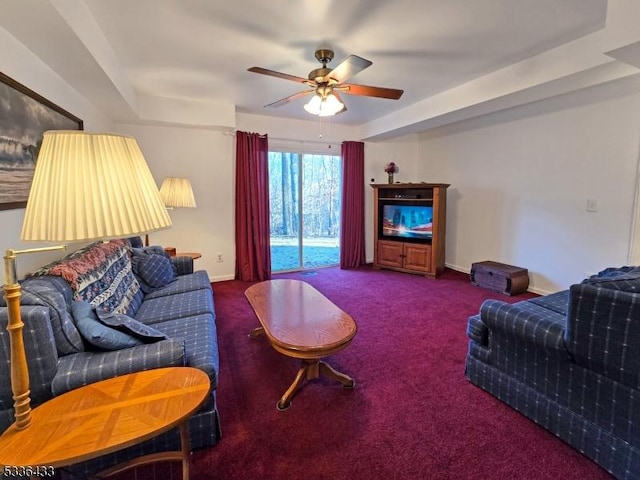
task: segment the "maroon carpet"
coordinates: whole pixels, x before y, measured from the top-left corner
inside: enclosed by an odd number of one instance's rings
[[[346,389],[337,383],[322,379],[305,385],[293,400],[290,410],[278,412],[274,405],[292,381],[299,366],[298,361],[283,356],[268,346],[265,337],[251,339],[246,335],[258,323],[243,294],[249,283],[234,281],[214,283],[221,366],[218,398],[223,438],[217,447],[193,453],[192,479],[350,479],[572,479],[581,480],[610,478],[604,471],[582,455],[490,395],[469,383],[463,375],[467,343],[465,331],[468,316],[477,313],[484,298],[497,298],[515,302],[532,295],[510,298],[470,285],[468,275],[448,270],[439,280],[366,268],[355,270],[319,269],[315,275],[285,274],[274,278],[298,278],[313,285],[356,320],[359,330],[351,346],[328,359],[329,363],[356,379],[356,389]]]

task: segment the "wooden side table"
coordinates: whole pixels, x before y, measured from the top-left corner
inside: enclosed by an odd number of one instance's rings
[[[188,256],[192,258],[194,260],[198,259],[202,257],[202,255],[201,253],[193,252],[179,252],[175,254],[177,255],[175,256]]]
[[[188,427],[188,417],[198,409],[205,400],[210,388],[209,378],[202,370],[188,367],[171,367],[130,374],[87,385],[51,399],[33,410],[31,426],[18,432],[13,425],[0,436],[0,469],[23,467],[34,473],[37,468],[55,469],[88,460],[138,444],[178,426],[180,431],[181,451],[156,453],[134,459],[99,473],[97,478],[103,478],[137,466],[159,461],[182,461],[183,480],[189,478],[190,445]]]

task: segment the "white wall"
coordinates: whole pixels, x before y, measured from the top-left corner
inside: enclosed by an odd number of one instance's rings
[[[450,267],[469,272],[472,262],[490,259],[529,268],[533,290],[543,293],[560,290],[606,267],[627,264],[640,143],[640,80],[636,79],[619,81],[462,122],[421,134],[420,149],[423,161],[419,166],[420,175],[451,184],[448,194],[446,261]],[[587,199],[595,199],[598,205],[598,212],[586,212]]]
[[[233,204],[235,139],[231,134],[215,129],[150,125],[119,124],[115,127],[122,133],[129,134],[136,138],[158,186],[168,176],[188,178],[193,186],[197,208],[178,208],[169,211],[173,227],[149,234],[150,243],[175,247],[178,252],[199,252],[203,257],[195,261],[195,269],[206,269],[212,281],[234,278],[234,227]],[[222,263],[217,262],[217,252],[222,254]]]
[[[79,94],[5,30],[0,27],[0,71],[83,120],[85,131],[111,131],[113,127],[112,122],[86,99]],[[8,249],[19,249],[45,246],[44,244],[26,243],[20,241],[20,233],[25,209],[0,210],[0,249],[3,253]],[[18,275],[22,276],[26,273],[49,261],[64,255],[64,252],[22,255],[18,260]],[[4,269],[1,270],[0,278],[4,284]],[[71,251],[76,248],[70,246]]]
[[[374,217],[377,213],[373,203],[373,190],[369,185],[373,183],[388,183],[388,175],[383,171],[386,164],[393,161],[398,167],[398,171],[394,176],[394,182],[417,182],[421,181],[432,182],[436,180],[422,176],[418,172],[418,165],[420,160],[418,134],[411,134],[392,140],[381,142],[365,142],[365,222],[366,254],[366,262],[373,262],[374,254],[373,242],[375,233],[373,229]]]

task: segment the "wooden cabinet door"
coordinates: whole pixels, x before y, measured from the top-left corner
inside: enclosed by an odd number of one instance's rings
[[[403,266],[403,243],[399,242],[394,242],[378,241],[377,256],[377,263],[386,266],[402,268]]]
[[[407,244],[404,245],[404,263],[403,267],[407,269],[423,272],[429,272],[431,269],[431,245]]]

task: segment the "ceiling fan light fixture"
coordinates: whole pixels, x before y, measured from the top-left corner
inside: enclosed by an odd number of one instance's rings
[[[324,100],[319,94],[314,95],[308,103],[304,105],[304,109],[311,114],[321,116],[331,116],[338,113],[344,109],[344,105],[333,93],[329,93]]]
[[[327,96],[327,97],[323,103],[324,109],[320,108],[326,112],[326,115],[334,115],[338,113],[344,109],[344,104],[332,93]],[[323,116],[323,112],[321,112],[320,115]]]
[[[315,115],[319,115],[320,113],[320,107],[322,102],[322,98],[319,95],[315,94],[308,103],[304,105],[304,109],[309,113]]]
[[[356,55],[351,55],[334,68],[326,67],[335,54],[329,47],[319,47],[315,53],[316,59],[322,64],[321,68],[312,70],[306,78],[279,72],[260,67],[252,67],[247,70],[253,72],[300,83],[312,88],[314,90],[304,90],[269,104],[264,107],[278,107],[308,95],[314,94],[312,98],[304,107],[307,112],[313,115],[324,116],[330,116],[347,110],[339,94],[333,94],[334,89],[344,94],[382,98],[398,100],[403,95],[403,90],[345,83],[349,79],[361,71],[371,66],[372,62]]]

